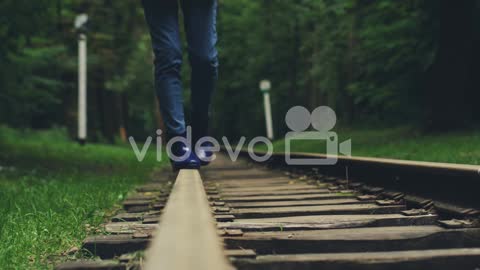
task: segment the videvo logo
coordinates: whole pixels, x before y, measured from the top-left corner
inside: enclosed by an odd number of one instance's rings
[[[289,165],[333,165],[337,163],[339,153],[349,156],[351,155],[351,139],[345,141],[339,144],[338,140],[338,136],[336,132],[331,131],[336,124],[336,115],[333,109],[327,106],[322,106],[318,107],[310,113],[305,107],[299,106],[294,106],[286,113],[285,121],[288,127],[293,130],[285,134],[285,162]],[[313,158],[294,158],[291,151],[291,143],[306,140],[324,141],[326,146],[326,158],[311,157]],[[313,131],[307,131],[311,124]]]
[[[299,106],[295,106],[288,111],[285,118],[286,125],[291,131],[286,133],[285,138],[285,147],[284,151],[286,164],[291,165],[335,165],[338,161],[338,154],[340,153],[347,156],[351,156],[351,139],[345,141],[339,144],[337,133],[332,130],[336,124],[336,115],[333,109],[327,106],[322,106],[318,107],[310,113],[305,107]],[[248,144],[246,149],[251,159],[257,162],[264,162],[270,159],[273,153],[273,144],[268,138],[261,136],[256,136]],[[293,143],[297,143],[305,140],[325,141],[325,157],[297,158],[291,150]],[[221,149],[220,145],[217,139],[208,136],[200,139],[195,145],[192,145],[191,136],[191,129],[187,126],[187,134],[186,138],[180,137],[174,137],[166,146],[167,154],[170,159],[176,160],[180,158],[173,155],[171,149],[173,141],[184,141],[188,148],[198,153],[199,147],[203,142],[209,142],[208,151],[217,152]],[[234,149],[226,136],[221,138],[226,154],[234,162],[237,160],[241,150],[245,149],[246,137],[242,136],[236,144]],[[140,151],[133,137],[129,137],[129,141],[136,156],[139,163],[143,160],[152,142],[152,137],[148,137]],[[163,157],[163,153],[161,137],[162,131],[157,129],[156,152],[157,161],[161,161]],[[264,143],[268,150],[265,152],[259,152],[255,151],[256,146]],[[215,153],[210,159],[212,161],[216,159]],[[314,130],[309,130],[311,125]],[[311,152],[316,152],[314,148]]]

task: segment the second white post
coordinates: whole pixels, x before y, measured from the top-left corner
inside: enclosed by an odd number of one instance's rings
[[[269,92],[270,88],[271,90],[271,85],[270,81],[266,80],[262,80],[260,83],[260,89],[263,94],[264,104],[265,118],[266,126],[267,136],[270,140],[274,140],[273,128],[270,97]]]

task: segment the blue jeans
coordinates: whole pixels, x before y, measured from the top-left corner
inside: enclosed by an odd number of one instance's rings
[[[180,75],[182,60],[182,52],[179,31],[179,2],[175,0],[142,0],[147,24],[149,25],[155,59],[155,86],[168,136],[176,136],[182,134],[186,131],[182,93],[182,85]],[[180,0],[180,5],[182,10],[188,46],[189,59],[192,71],[191,78],[191,88],[192,128],[193,138],[197,139],[206,135],[208,127],[209,113],[212,93],[214,89],[218,71],[218,54],[215,46],[217,41],[216,24],[217,0]]]

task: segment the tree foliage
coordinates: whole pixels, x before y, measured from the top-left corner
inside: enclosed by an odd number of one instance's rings
[[[262,79],[272,80],[272,101],[275,133],[285,133],[284,115],[293,105],[302,105],[312,109],[320,105],[328,105],[334,108],[342,124],[347,125],[367,122],[400,123],[414,123],[427,130],[449,129],[452,125],[443,122],[457,123],[457,127],[478,126],[478,91],[480,23],[480,0],[468,0],[459,2],[418,0],[395,1],[391,0],[264,0],[260,1],[240,0],[235,1],[219,0],[219,15],[218,22],[220,61],[220,77],[214,101],[212,127],[216,135],[227,135],[233,139],[241,135],[254,136],[264,133],[263,102],[257,83]],[[74,134],[76,124],[76,36],[72,24],[75,16],[82,11],[90,15],[88,49],[89,73],[88,92],[89,133],[93,138],[114,140],[122,126],[130,134],[140,137],[152,134],[161,122],[154,100],[151,46],[140,2],[136,0],[117,1],[45,0],[3,0],[0,7],[0,122],[19,127],[49,127],[53,125],[65,125]],[[186,64],[183,70],[185,87],[189,86],[189,69]]]

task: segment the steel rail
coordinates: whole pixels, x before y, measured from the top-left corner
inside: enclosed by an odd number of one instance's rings
[[[286,160],[286,153],[273,153],[265,163],[271,168],[275,168],[292,171],[296,171],[312,175],[322,175],[333,176],[345,179],[358,181],[421,196],[426,196],[435,199],[471,207],[480,207],[480,197],[478,192],[480,188],[480,166],[476,165],[431,162],[354,156],[338,156],[335,165],[289,165]],[[312,159],[324,159],[329,158],[324,154],[293,152],[289,154],[291,159],[307,158]],[[239,155],[254,162],[247,150],[242,150]],[[261,156],[267,153],[264,151],[252,151],[256,155]]]

